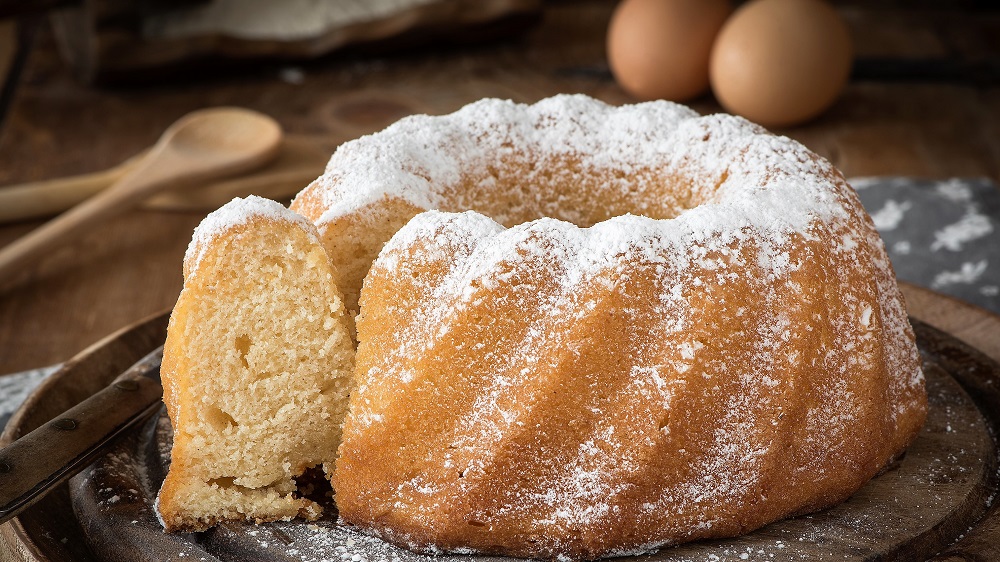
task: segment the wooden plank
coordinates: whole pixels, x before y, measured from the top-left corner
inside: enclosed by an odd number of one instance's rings
[[[0,88],[2,88],[6,81],[13,64],[16,55],[17,45],[17,38],[16,25],[13,20],[0,20]]]
[[[1000,316],[975,306],[908,283],[901,283],[900,286],[906,300],[909,313],[914,317],[950,334],[984,353],[995,361],[1000,362]]]
[[[181,288],[181,261],[191,232],[201,218],[199,214],[138,212],[115,219],[48,258],[40,267],[35,281],[0,298],[0,373],[11,372],[62,361],[111,332],[149,314],[172,306]],[[25,231],[36,222],[1,230],[1,235]]]

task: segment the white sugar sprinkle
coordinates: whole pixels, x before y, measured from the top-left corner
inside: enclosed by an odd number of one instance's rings
[[[389,510],[443,503],[503,464],[504,439],[534,419],[524,396],[551,363],[571,362],[582,346],[569,337],[600,303],[600,295],[615,294],[623,309],[614,312],[635,319],[655,317],[650,333],[635,333],[628,344],[636,347],[623,366],[636,378],[611,401],[653,411],[641,427],[653,429],[639,440],[625,438],[633,411],[594,413],[591,441],[536,452],[552,476],[499,491],[495,516],[535,524],[554,554],[564,547],[546,529],[601,529],[612,525],[659,439],[676,434],[655,412],[667,412],[693,372],[714,392],[737,383],[741,391],[721,395],[725,407],[709,441],[690,453],[689,476],[649,500],[641,517],[657,518],[668,512],[689,518],[689,532],[697,537],[727,523],[703,514],[700,507],[748,502],[779,450],[763,436],[749,436],[750,429],[773,426],[757,419],[780,419],[783,392],[796,384],[794,373],[805,367],[795,344],[817,325],[831,325],[827,351],[812,359],[826,373],[842,373],[797,423],[806,440],[796,446],[816,453],[808,466],[788,467],[788,478],[821,478],[831,444],[852,442],[865,406],[855,399],[849,372],[871,372],[876,362],[896,376],[887,391],[895,398],[924,383],[913,342],[883,244],[850,187],[828,163],[790,139],[774,136],[740,118],[726,115],[699,117],[686,108],[662,101],[615,108],[584,96],[557,96],[530,106],[485,99],[444,117],[410,116],[380,133],[340,146],[319,181],[326,209],[317,222],[321,227],[393,198],[424,209],[385,244],[365,284],[405,282],[412,300],[384,304],[387,317],[407,319],[358,378],[352,401],[353,432],[384,431],[385,420],[375,404],[394,403],[430,380],[410,366],[415,357],[429,357],[464,340],[451,335],[455,322],[499,322],[491,307],[498,299],[526,321],[514,327],[514,355],[494,354],[489,343],[463,355],[478,384],[472,406],[456,413],[454,442],[446,453],[427,452],[429,465],[451,467],[461,481],[421,476],[400,483]],[[743,318],[748,348],[735,365],[722,361],[710,367],[700,361],[705,347],[691,335],[713,319],[692,314],[692,301],[708,297],[720,318]],[[530,172],[564,156],[579,163],[579,169],[551,171],[567,189],[593,189],[593,202],[626,199],[634,212],[586,227],[586,210],[560,208],[560,195],[545,191],[545,172]],[[807,266],[824,270],[827,295],[836,295],[821,318],[805,317],[804,290],[795,274]],[[491,169],[515,148],[533,159],[522,185],[502,187]],[[517,189],[497,200],[520,202],[520,209],[489,208],[458,187],[471,182],[477,190]],[[766,314],[725,291],[726,284],[752,287]],[[662,184],[681,183],[690,193],[662,218],[662,200],[676,195]],[[915,406],[902,400],[882,413],[890,424]],[[432,509],[411,508],[415,525],[433,526]],[[642,275],[653,278],[652,303],[634,289]],[[521,215],[552,216],[504,228]],[[885,349],[872,343],[871,326],[878,324]],[[379,527],[371,530],[405,543],[410,539]],[[651,179],[636,173],[639,168],[657,171]],[[420,276],[424,265],[441,274]]]
[[[205,217],[195,230],[185,255],[185,262],[192,271],[196,268],[212,241],[231,229],[248,222],[253,218],[258,217],[273,221],[293,222],[301,225],[317,240],[314,225],[304,218],[275,201],[250,194],[247,198],[236,198]]]

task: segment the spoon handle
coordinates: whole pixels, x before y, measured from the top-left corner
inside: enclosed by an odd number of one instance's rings
[[[55,215],[76,205],[120,180],[125,174],[135,166],[138,157],[134,157],[114,167],[105,170],[74,176],[58,178],[7,186],[0,189],[0,224],[8,223],[30,219]]]
[[[151,190],[171,178],[159,174],[143,177],[147,166],[139,165],[111,187],[96,194],[90,198],[4,247],[0,251],[0,278],[4,287],[9,286],[23,268],[31,263],[46,252],[54,249],[75,235],[84,231],[92,224],[120,213],[136,205],[146,197]]]
[[[120,180],[112,186],[0,250],[0,291],[16,285],[26,277],[21,270],[32,261],[97,221],[132,208],[158,191],[168,188],[245,172],[264,164],[276,157],[282,138],[281,127],[273,119],[257,112],[240,108],[225,107],[195,111],[188,114],[169,127],[145,157]]]
[[[85,467],[115,438],[159,410],[161,406],[162,387],[158,377],[163,348],[158,348],[135,364],[102,390],[67,411],[0,450],[0,525],[8,520]]]

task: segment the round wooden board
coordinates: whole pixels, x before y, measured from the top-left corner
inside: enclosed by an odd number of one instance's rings
[[[1000,560],[1000,512],[991,503],[997,492],[997,445],[993,437],[1000,429],[1000,366],[958,340],[917,321],[918,344],[924,354],[931,408],[927,425],[904,458],[842,505],[816,514],[775,523],[749,535],[730,540],[695,543],[661,551],[646,560],[936,560]],[[259,526],[225,525],[202,535],[162,535],[149,508],[159,480],[163,435],[148,430],[123,440],[110,455],[0,529],[1,558],[37,561],[240,559],[261,560],[350,560],[356,553],[371,562],[414,561],[426,559],[357,535],[327,520],[315,525],[297,522]],[[167,316],[160,315],[116,334],[80,354],[41,386],[11,420],[0,441],[6,443],[46,421],[96,390],[163,341]],[[477,560],[456,556],[453,560]]]

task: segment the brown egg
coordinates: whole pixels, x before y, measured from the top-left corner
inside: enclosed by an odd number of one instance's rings
[[[834,9],[821,0],[753,0],[736,11],[718,34],[711,56],[710,72],[712,88],[718,100],[726,109],[766,126],[785,126],[800,123],[818,115],[833,103],[847,82],[852,60],[852,48],[848,29]]]
[[[708,87],[708,62],[715,36],[732,10],[729,0],[624,0],[617,6],[610,23],[607,36],[607,52],[610,68],[619,84],[632,95],[642,100],[661,99],[685,101],[705,92]]]

